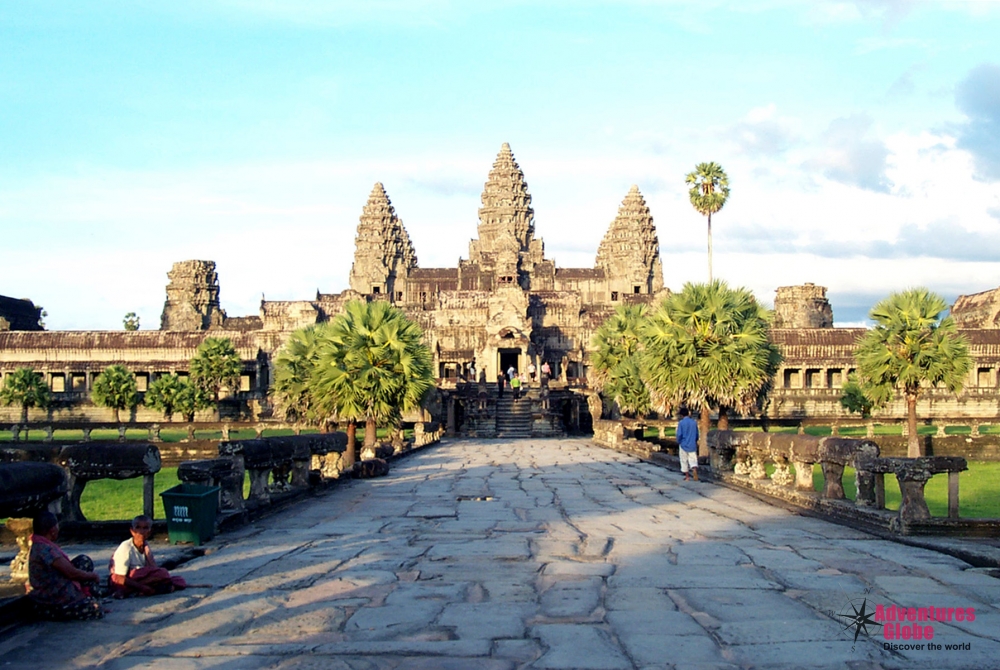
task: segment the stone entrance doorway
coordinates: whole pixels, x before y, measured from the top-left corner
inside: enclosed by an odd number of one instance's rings
[[[503,348],[498,349],[499,363],[499,370],[505,373],[512,366],[519,372],[519,360],[521,353],[521,349],[511,348]]]

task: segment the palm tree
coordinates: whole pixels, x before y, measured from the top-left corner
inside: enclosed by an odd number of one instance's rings
[[[0,401],[5,405],[19,405],[21,409],[21,424],[27,424],[28,418],[28,409],[35,407],[46,408],[50,400],[49,389],[42,375],[29,368],[19,368],[5,377],[4,385],[0,392]]]
[[[707,217],[708,243],[708,280],[710,284],[713,280],[712,261],[712,239],[711,216],[721,210],[728,198],[730,193],[727,175],[721,166],[713,162],[698,164],[693,171],[687,175],[685,181],[690,186],[689,195],[691,204],[698,212]]]
[[[242,363],[231,341],[227,338],[217,338],[209,337],[202,342],[190,364],[190,378],[192,383],[206,394],[211,395],[213,403],[218,406],[220,388],[224,386],[234,393],[238,390],[242,368]]]
[[[144,403],[148,406],[163,412],[166,419],[170,421],[174,412],[178,409],[178,396],[182,393],[185,382],[176,374],[166,374],[160,376],[151,383],[144,397]]]
[[[757,303],[752,293],[744,288],[732,289],[724,282],[717,280],[708,284],[686,284],[681,292],[668,296],[651,315],[644,331],[642,369],[655,409],[666,414],[673,407],[684,403],[700,410],[699,431],[699,453],[707,456],[706,436],[709,426],[711,404],[718,404],[720,430],[728,427],[728,410],[750,413],[761,406],[770,390],[780,359],[779,349],[769,340],[769,313]]]
[[[139,403],[136,379],[132,373],[125,367],[121,365],[110,365],[94,381],[92,392],[92,398],[95,404],[113,409],[115,423],[120,423],[120,410],[135,408]]]
[[[601,325],[595,333],[592,340],[595,351],[592,358],[592,368],[595,374],[595,387],[615,402],[624,414],[634,416],[646,414],[650,408],[649,393],[641,376],[639,364],[641,348],[641,330],[648,312],[645,305],[622,305],[617,306],[614,314]]]
[[[868,315],[876,324],[860,338],[855,354],[858,366],[858,377],[864,394],[876,407],[883,406],[893,399],[896,389],[901,389],[906,400],[908,433],[908,457],[925,456],[925,450],[918,439],[916,427],[916,404],[924,385],[943,385],[953,393],[960,392],[972,365],[967,342],[950,316],[941,318],[948,305],[942,298],[922,287],[892,294],[875,305]]]
[[[354,436],[357,422],[365,421],[365,446],[374,446],[377,428],[397,423],[403,412],[416,408],[434,383],[431,352],[423,342],[423,334],[415,323],[406,318],[403,312],[385,301],[353,301],[346,304],[344,312],[327,324],[315,327],[311,336],[299,330],[276,364],[276,379],[283,379],[280,394],[292,405],[305,408],[308,416],[322,420],[334,418],[348,422],[348,450],[344,459],[349,466],[355,461]],[[306,378],[304,391],[301,385]]]
[[[275,375],[273,388],[286,417],[295,421],[310,421],[315,420],[312,410],[308,384],[311,375],[315,367],[318,353],[318,334],[327,330],[328,323],[296,330],[275,357]]]
[[[196,386],[187,377],[179,377],[179,388],[175,400],[174,407],[183,417],[187,422],[193,422],[195,414],[198,410],[212,407],[212,402],[210,397],[202,390]]]

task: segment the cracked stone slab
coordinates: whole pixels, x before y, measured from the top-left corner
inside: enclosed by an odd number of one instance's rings
[[[630,670],[633,666],[605,629],[594,626],[566,624],[547,624],[533,627],[532,635],[541,639],[546,651],[532,666],[536,668],[576,670]]]

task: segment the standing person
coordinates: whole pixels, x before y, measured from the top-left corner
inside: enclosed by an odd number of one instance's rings
[[[515,373],[512,378],[510,383],[512,388],[514,401],[518,401],[520,396],[521,382],[520,376]]]
[[[92,596],[84,583],[98,583],[100,578],[93,570],[93,562],[89,557],[81,555],[71,561],[57,544],[59,526],[55,514],[44,512],[33,520],[32,544],[29,555],[29,571],[28,598],[35,613],[42,618],[60,621],[96,619],[103,617],[104,611],[98,601]]]
[[[469,368],[469,372],[468,379],[474,382],[478,382],[478,376],[475,361],[473,360]]]
[[[551,377],[551,368],[548,362],[546,361],[542,363],[541,373],[543,379],[547,379]]]
[[[507,372],[507,376],[509,381],[512,382],[516,374],[516,370],[514,366],[512,365],[508,368]]]
[[[497,373],[497,382],[498,398],[502,398],[504,393],[504,389],[506,381],[505,373],[501,370]]]
[[[533,362],[529,362],[527,369],[528,375],[532,384],[534,384],[535,380],[536,372],[536,367]]]
[[[133,519],[130,530],[131,538],[121,543],[114,553],[110,565],[111,583],[118,595],[123,596],[135,593],[143,595],[170,593],[187,587],[185,580],[178,576],[171,576],[166,569],[158,567],[147,542],[152,529],[152,521],[148,516],[140,515]]]
[[[698,428],[697,423],[690,415],[689,411],[686,407],[682,407],[679,412],[681,418],[676,429],[676,437],[679,448],[678,452],[681,470],[684,474],[684,481],[689,480],[689,469],[694,480],[698,482],[698,457],[697,453],[698,441]]]

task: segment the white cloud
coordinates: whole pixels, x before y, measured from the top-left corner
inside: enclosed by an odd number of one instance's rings
[[[746,154],[762,157],[774,157],[787,151],[798,139],[800,124],[797,119],[779,116],[777,112],[777,106],[773,103],[764,106],[751,109],[743,119],[731,128],[730,132],[741,151]]]
[[[875,192],[889,193],[893,185],[886,172],[889,150],[881,139],[871,137],[873,119],[864,113],[833,119],[823,137],[824,146],[821,152],[805,163],[806,167],[816,170],[828,179]]]

